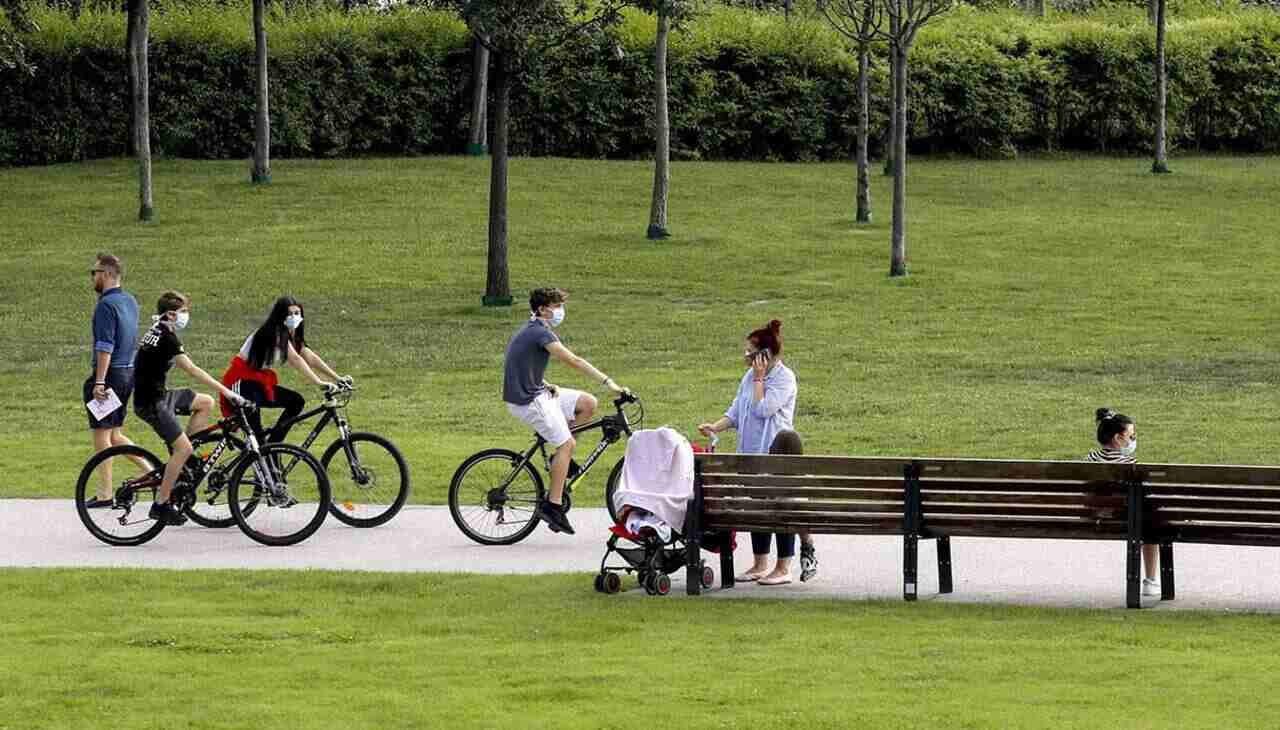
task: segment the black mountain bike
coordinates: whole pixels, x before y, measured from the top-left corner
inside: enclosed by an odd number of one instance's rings
[[[517,543],[535,530],[539,521],[534,513],[545,497],[544,480],[535,465],[535,456],[540,454],[543,471],[549,472],[551,458],[544,438],[535,434],[535,442],[521,453],[501,448],[483,450],[466,459],[454,473],[449,492],[449,507],[454,522],[467,537],[484,545],[508,545]],[[601,430],[603,437],[581,466],[571,463],[562,501],[566,513],[572,506],[572,487],[580,481],[608,448],[642,424],[644,411],[640,399],[628,393],[613,401],[617,413],[571,429],[573,435],[597,429]],[[616,522],[617,516],[612,498],[622,474],[624,461],[620,458],[607,477],[605,494],[609,512]]]
[[[182,469],[171,496],[172,503],[198,525],[217,528],[236,524],[249,537],[265,545],[279,546],[297,544],[315,532],[324,520],[331,500],[328,479],[318,461],[304,449],[290,444],[259,445],[244,416],[248,406],[235,408],[233,414],[191,437],[195,452]],[[84,525],[96,538],[113,546],[136,546],[150,541],[166,527],[148,514],[163,477],[166,461],[135,444],[111,447],[92,456],[82,470],[76,486],[76,509]],[[91,509],[86,506],[100,484],[97,469],[112,461],[112,505]],[[247,435],[242,439],[233,434],[237,429]]]
[[[373,527],[386,523],[402,509],[410,494],[410,478],[407,463],[395,445],[383,436],[364,432],[352,432],[344,411],[354,392],[353,386],[340,383],[336,392],[326,397],[322,405],[287,422],[290,427],[324,413],[300,446],[308,451],[329,423],[337,423],[338,437],[323,453],[320,460],[329,480],[332,496],[330,511],[341,522],[354,527]],[[335,459],[340,453],[346,458],[341,460]]]

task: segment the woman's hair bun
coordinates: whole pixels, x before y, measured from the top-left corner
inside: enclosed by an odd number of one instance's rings
[[[770,321],[768,326],[771,331],[775,333],[780,333],[781,328],[782,324],[779,320],[775,319]]]
[[[1103,407],[1105,408],[1097,408],[1095,417],[1098,422],[1116,417],[1118,413],[1112,409]]]

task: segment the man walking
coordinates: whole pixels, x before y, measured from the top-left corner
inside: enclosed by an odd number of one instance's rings
[[[98,253],[90,273],[98,299],[92,318],[93,347],[92,374],[83,385],[83,401],[86,405],[93,400],[104,402],[110,399],[109,390],[121,404],[99,419],[89,410],[88,415],[95,453],[113,446],[133,443],[123,434],[122,429],[134,383],[133,369],[138,337],[138,305],[134,297],[121,289],[123,265],[119,258],[108,253]],[[101,481],[96,497],[85,505],[90,508],[110,507],[113,496],[111,461],[107,461],[100,468]]]

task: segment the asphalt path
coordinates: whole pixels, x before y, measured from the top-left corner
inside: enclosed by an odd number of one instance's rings
[[[604,509],[580,508],[569,513],[577,535],[554,534],[542,527],[518,545],[493,547],[474,544],[457,530],[446,507],[410,506],[385,526],[372,529],[352,529],[330,518],[308,541],[292,547],[267,547],[254,542],[234,528],[213,531],[190,524],[166,530],[145,546],[122,548],[101,544],[80,524],[72,500],[0,500],[0,567],[114,567],[172,569],[300,569],[507,574],[582,572],[585,589],[604,552],[609,518]],[[1124,550],[1121,542],[960,538],[952,540],[954,593],[939,596],[934,542],[920,542],[920,601],[1124,609]],[[1157,610],[1280,611],[1280,549],[1176,544],[1177,599],[1168,603],[1146,597],[1143,604]],[[704,599],[763,597],[902,600],[902,539],[898,537],[854,536],[818,536],[819,575],[813,581],[788,585],[774,587],[740,584],[728,591],[713,589]],[[735,559],[739,573],[750,565],[750,539],[740,534]],[[673,596],[684,597],[683,574],[673,575]],[[718,556],[707,553],[707,562],[719,573]],[[629,578],[623,586],[633,590],[637,583]]]

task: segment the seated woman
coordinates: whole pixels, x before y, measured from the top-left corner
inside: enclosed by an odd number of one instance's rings
[[[713,422],[700,424],[697,429],[706,436],[732,428],[738,432],[738,453],[756,454],[769,453],[780,433],[794,430],[794,415],[798,389],[795,375],[782,361],[781,321],[771,320],[768,325],[747,335],[744,360],[748,368],[740,382],[735,399],[724,416]],[[760,585],[780,585],[792,582],[790,569],[795,549],[795,535],[790,533],[777,533],[778,559],[773,569],[769,570],[769,554],[773,533],[752,533],[754,562],[751,568],[734,580],[745,582],[757,581]],[[802,534],[802,581],[816,575],[817,563],[811,536]]]
[[[314,367],[333,379],[350,384],[351,379],[338,376],[319,356],[305,344],[302,304],[290,296],[283,296],[277,299],[264,323],[247,338],[222,378],[222,383],[240,396],[255,403],[261,408],[282,409],[282,413],[270,433],[263,433],[260,411],[255,410],[247,416],[257,435],[266,442],[284,441],[289,429],[288,421],[303,412],[305,401],[301,394],[278,384],[277,365],[286,363],[298,370],[313,384],[328,389],[335,386],[316,375]],[[222,406],[225,414],[229,410],[224,398]]]
[[[1132,419],[1109,408],[1098,408],[1095,414],[1097,426],[1096,438],[1101,447],[1090,451],[1085,459],[1092,462],[1134,463],[1137,443],[1135,423]],[[1161,594],[1159,581],[1157,577],[1158,557],[1156,544],[1144,544],[1142,549],[1145,576],[1142,582],[1142,595],[1147,596],[1157,596]]]

